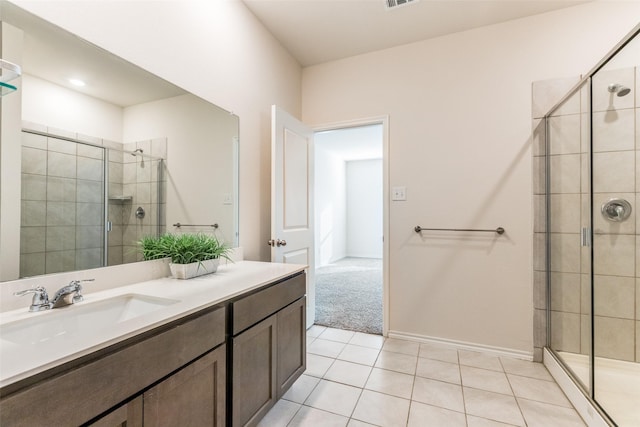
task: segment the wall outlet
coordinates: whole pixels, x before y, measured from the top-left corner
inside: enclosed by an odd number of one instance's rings
[[[397,186],[399,187],[392,187],[392,198],[391,196],[392,201],[406,201],[406,187],[402,186]]]

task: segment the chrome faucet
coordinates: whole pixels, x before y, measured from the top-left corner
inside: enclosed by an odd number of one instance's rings
[[[67,306],[83,300],[83,296],[81,294],[82,289],[81,282],[93,281],[95,279],[87,279],[85,280],[76,280],[72,281],[67,285],[59,289],[55,294],[52,300],[50,302],[46,289],[41,286],[31,289],[15,292],[14,295],[21,296],[34,293],[32,302],[29,308],[29,312],[34,312]]]
[[[13,293],[17,296],[21,296],[33,293],[32,303],[29,308],[29,312],[36,312],[51,309],[52,305],[49,301],[47,292],[45,288],[40,286],[33,289],[29,289]]]
[[[51,301],[52,308],[57,308],[62,307],[83,301],[83,297],[80,292],[82,291],[82,287],[81,282],[92,281],[95,279],[88,279],[84,280],[76,280],[72,281],[67,285],[58,290],[54,295]]]

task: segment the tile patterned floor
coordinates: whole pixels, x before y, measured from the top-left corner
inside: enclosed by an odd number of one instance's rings
[[[388,427],[496,427],[519,426],[545,427],[586,426],[542,364],[452,348],[443,345],[425,344],[317,326],[308,329],[307,370],[258,425],[262,427]]]

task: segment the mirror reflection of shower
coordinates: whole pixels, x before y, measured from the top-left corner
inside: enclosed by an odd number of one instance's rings
[[[615,94],[619,97],[623,97],[627,95],[631,92],[631,89],[623,85],[617,83],[613,83],[608,85],[608,91],[613,94]]]
[[[144,162],[144,158],[142,155],[144,152],[144,150],[140,148],[138,148],[131,153],[132,156],[139,156],[140,158],[140,167],[143,168],[145,167]]]
[[[163,158],[150,156],[146,153],[166,153],[167,138],[160,138],[123,144],[90,137],[91,143],[70,136],[71,132],[57,131],[44,126],[27,123],[22,133],[20,252],[19,260],[20,278],[44,274],[114,265],[138,261],[139,253],[136,243],[142,236],[161,234],[165,229],[166,190]],[[145,209],[144,218],[136,214],[136,208]]]

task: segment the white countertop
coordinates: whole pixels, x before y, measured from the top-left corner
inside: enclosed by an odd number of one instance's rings
[[[28,312],[28,300],[24,308],[0,313],[0,388],[144,332],[265,285],[304,270],[307,266],[301,265],[242,261],[234,264],[221,265],[216,273],[187,280],[164,278],[114,288],[84,295],[84,301],[67,307],[35,313]],[[111,298],[131,294],[140,295],[177,301],[148,313],[110,325],[102,324],[91,325],[90,333],[84,332],[60,335],[46,341],[20,344],[3,338],[2,330],[27,319],[30,323],[35,319],[42,319],[42,327],[47,328],[56,317],[47,317],[64,311],[67,321],[74,316],[67,316],[76,308]]]

